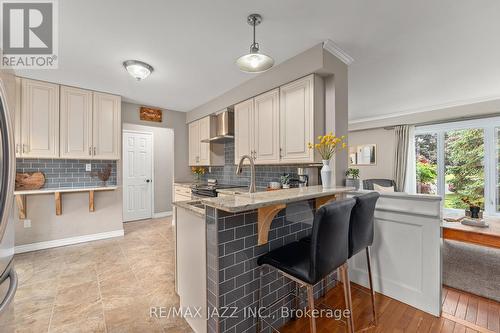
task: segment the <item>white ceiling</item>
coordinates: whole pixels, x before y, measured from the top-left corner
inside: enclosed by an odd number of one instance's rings
[[[248,50],[252,32],[246,21],[246,16],[253,12],[261,13],[265,21],[257,28],[257,38],[263,52],[271,55],[279,63],[327,39],[331,39],[356,60],[350,67],[349,111],[351,120],[427,108],[431,106],[500,97],[500,0],[473,0],[348,0],[257,0],[251,1],[229,0],[136,1],[128,0],[64,0],[60,2],[59,70],[19,71],[19,75],[119,94],[129,101],[187,112],[249,79],[252,75],[239,72],[233,61]],[[137,59],[150,63],[156,71],[145,81],[137,82],[124,71],[121,64],[126,59]]]

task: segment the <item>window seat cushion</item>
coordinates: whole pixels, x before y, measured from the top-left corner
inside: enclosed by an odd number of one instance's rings
[[[453,288],[465,291],[494,300],[500,301],[500,249],[480,246],[449,240],[444,240],[442,245],[443,267],[443,284]]]

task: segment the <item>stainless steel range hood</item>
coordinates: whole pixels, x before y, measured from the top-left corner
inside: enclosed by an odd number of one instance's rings
[[[201,142],[210,143],[224,143],[229,142],[234,140],[234,114],[233,110],[228,108],[221,112],[216,115],[212,116],[214,121],[210,123],[215,123],[216,130],[215,132],[215,136],[213,136],[209,139],[201,140]]]

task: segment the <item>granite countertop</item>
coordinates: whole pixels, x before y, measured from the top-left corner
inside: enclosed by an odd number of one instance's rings
[[[200,217],[205,218],[205,209],[200,207],[197,207],[197,204],[203,205],[199,199],[196,200],[178,201],[173,202],[172,205],[176,207],[184,209],[189,211]]]
[[[174,181],[174,185],[186,187],[191,187],[191,186],[196,184],[200,184],[203,182],[189,181]]]
[[[222,189],[217,189],[216,191],[219,193],[229,195],[233,195],[248,194],[249,188],[248,186],[243,186],[241,187],[232,188]],[[257,192],[265,192],[267,188],[263,187],[257,187]]]
[[[354,190],[354,187],[337,187],[326,189],[319,185],[320,186],[315,186],[278,190],[274,191],[240,194],[229,196],[201,199],[202,203],[208,206],[228,212],[235,213],[251,210],[277,204],[283,204],[311,199],[337,194]]]

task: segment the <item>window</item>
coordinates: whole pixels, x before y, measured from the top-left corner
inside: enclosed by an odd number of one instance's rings
[[[473,203],[481,205],[488,215],[500,213],[500,189],[498,182],[500,175],[500,117],[458,122],[417,127],[415,131],[415,166],[416,192],[424,194],[435,194],[443,196],[443,207],[447,210],[463,210]]]
[[[422,134],[420,135],[415,135],[416,161],[416,192],[423,194],[438,194],[437,187],[437,134]]]
[[[485,184],[484,173],[484,131],[481,129],[448,130],[445,134],[445,186],[444,191],[445,195],[444,208],[461,209],[466,209],[469,205],[465,202],[473,202],[484,205],[484,188]]]

